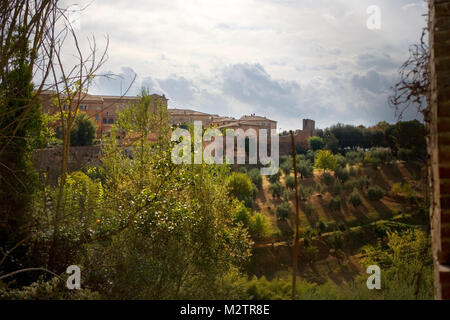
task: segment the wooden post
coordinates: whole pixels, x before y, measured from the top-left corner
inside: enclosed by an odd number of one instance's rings
[[[296,160],[296,156],[295,141],[293,132],[291,129],[290,133],[291,137],[292,154],[293,166],[294,170],[295,188],[296,215],[295,224],[295,240],[293,250],[293,273],[292,278],[293,276],[292,283],[292,300],[295,300],[296,294],[296,280],[298,264],[298,258],[299,236],[299,203],[298,186],[297,171]]]

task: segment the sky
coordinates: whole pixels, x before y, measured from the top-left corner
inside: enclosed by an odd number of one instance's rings
[[[396,122],[395,112],[388,104],[388,98],[392,93],[392,87],[398,79],[398,69],[407,58],[409,46],[419,41],[427,10],[426,1],[418,0],[219,0],[108,0],[84,1],[76,2],[82,7],[89,4],[80,14],[77,32],[82,44],[86,45],[88,37],[94,35],[99,45],[105,44],[105,35],[109,37],[108,59],[99,74],[116,73],[116,78],[97,77],[95,85],[88,91],[94,94],[121,95],[135,78],[127,95],[135,95],[144,87],[155,93],[164,94],[169,100],[169,108],[187,108],[215,114],[237,117],[254,113],[276,120],[280,130],[301,129],[303,117],[316,120],[316,127],[323,128],[339,122],[349,124],[370,126],[382,120]],[[380,29],[369,29],[366,22],[372,15],[366,11],[371,4],[380,7]],[[404,120],[420,117],[414,109],[405,114]]]

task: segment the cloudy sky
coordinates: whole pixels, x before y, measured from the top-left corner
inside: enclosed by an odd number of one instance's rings
[[[338,122],[354,124],[372,125],[381,120],[396,121],[394,111],[386,101],[392,92],[390,88],[396,81],[398,68],[408,56],[408,47],[419,40],[422,29],[425,25],[426,2],[422,0],[189,0],[95,0],[81,14],[79,34],[82,39],[94,34],[101,45],[106,33],[110,38],[109,57],[101,72],[120,75],[115,80],[100,78],[90,92],[96,94],[121,94],[136,74],[136,79],[129,92],[133,96],[142,87],[147,87],[151,92],[164,93],[169,99],[169,107],[188,108],[200,111],[238,117],[244,114],[256,113],[277,120],[280,130],[301,128],[301,118],[315,119],[317,126],[323,128]],[[377,5],[381,11],[381,30],[370,30],[366,23],[369,18],[367,7]],[[406,118],[419,117],[415,111],[411,111]]]

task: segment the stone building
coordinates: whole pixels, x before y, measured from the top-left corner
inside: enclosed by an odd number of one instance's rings
[[[179,109],[173,108],[175,109],[168,109],[170,119],[170,123],[175,125],[192,123],[195,121],[202,121],[204,127],[209,127],[214,119],[219,117],[218,115],[214,115],[193,110],[187,109]]]
[[[79,111],[86,113],[89,117],[93,119],[97,127],[97,138],[101,138],[105,134],[109,134],[113,125],[116,124],[118,112],[136,101],[139,98],[135,96],[116,96],[100,95],[82,94],[76,103],[78,104]],[[42,111],[53,114],[58,111],[53,102],[56,97],[56,92],[52,91],[46,91],[41,94],[42,102]],[[153,113],[157,108],[158,103],[167,109],[167,99],[163,96],[152,94],[153,102],[151,106]],[[77,107],[74,101],[72,107],[72,111]],[[68,106],[64,106],[64,109],[68,110]]]
[[[294,135],[295,145],[302,147],[305,149],[309,149],[308,139],[316,134],[315,127],[315,121],[310,119],[303,119],[303,125],[302,130],[295,130]],[[279,149],[280,155],[287,155],[291,153],[292,149],[291,142],[291,138],[289,134],[285,135],[279,137]]]

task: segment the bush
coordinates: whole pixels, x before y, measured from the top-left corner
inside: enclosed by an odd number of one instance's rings
[[[325,145],[323,139],[317,136],[313,136],[308,139],[308,141],[309,147],[314,151],[322,149]]]
[[[325,232],[325,231],[327,227],[326,223],[321,220],[319,220],[316,224],[316,228],[318,231],[319,235],[320,235]]]
[[[249,224],[249,230],[251,237],[255,240],[262,240],[270,236],[271,234],[271,227],[267,217],[259,213],[257,213],[250,217]]]
[[[346,168],[338,167],[334,172],[335,177],[340,180],[340,181],[344,183],[345,182],[349,179],[349,173],[347,169]]]
[[[289,189],[294,189],[295,187],[295,178],[292,176],[287,176],[285,180],[286,187]]]
[[[355,208],[359,207],[362,203],[362,201],[360,195],[356,189],[356,187],[349,196],[349,203]]]
[[[313,188],[308,186],[299,185],[298,188],[299,198],[304,201],[310,198],[313,192]]]
[[[325,194],[327,191],[327,187],[325,185],[321,184],[317,184],[316,187],[316,191],[321,195]]]
[[[364,153],[360,151],[348,151],[345,156],[347,161],[350,165],[354,165],[362,162],[364,158]]]
[[[274,184],[280,181],[281,172],[279,169],[278,172],[276,174],[270,175],[268,177],[269,182],[272,184]]]
[[[338,155],[335,155],[337,164],[339,167],[344,168],[346,167],[347,161],[345,157],[340,154],[336,154]]]
[[[344,183],[344,189],[348,191],[352,190],[358,185],[358,181],[356,179],[352,179],[347,181]]]
[[[363,189],[367,188],[371,183],[371,179],[367,176],[362,176],[356,180],[356,184],[358,188]]]
[[[231,195],[235,197],[241,201],[245,201],[247,206],[251,207],[250,202],[253,198],[253,185],[251,180],[246,174],[242,173],[233,172],[231,176],[229,177],[228,181],[228,185]]]
[[[241,223],[246,227],[250,226],[249,225],[251,213],[249,209],[244,206],[241,205],[236,211],[234,215],[233,221],[236,223]]]
[[[330,173],[326,172],[324,173],[323,173],[321,178],[323,183],[326,185],[330,186],[333,182],[333,177]]]
[[[271,193],[273,198],[280,198],[282,194],[282,187],[279,181],[275,183],[270,185],[269,188],[269,192]]]
[[[297,162],[297,168],[298,174],[299,174],[301,179],[306,178],[312,177],[313,175],[313,171],[314,169],[310,161],[306,160],[300,160],[298,161]]]
[[[291,211],[290,209],[290,205],[288,202],[284,202],[276,208],[276,216],[281,220],[285,220],[289,215]]]
[[[290,173],[291,173],[293,168],[292,163],[293,162],[289,160],[291,159],[287,159],[286,161],[282,163],[280,167],[281,169],[287,177]]]
[[[337,197],[331,198],[329,204],[329,208],[334,211],[337,211],[341,209],[341,198],[339,196],[335,196]]]
[[[384,190],[378,186],[372,186],[374,187],[369,187],[367,191],[368,198],[373,201],[379,201],[384,195]]]
[[[255,186],[260,190],[262,189],[262,176],[259,169],[256,168],[249,170],[247,174]]]
[[[340,194],[342,190],[342,186],[340,182],[336,181],[335,182],[335,183],[333,187],[333,194],[338,195]]]

